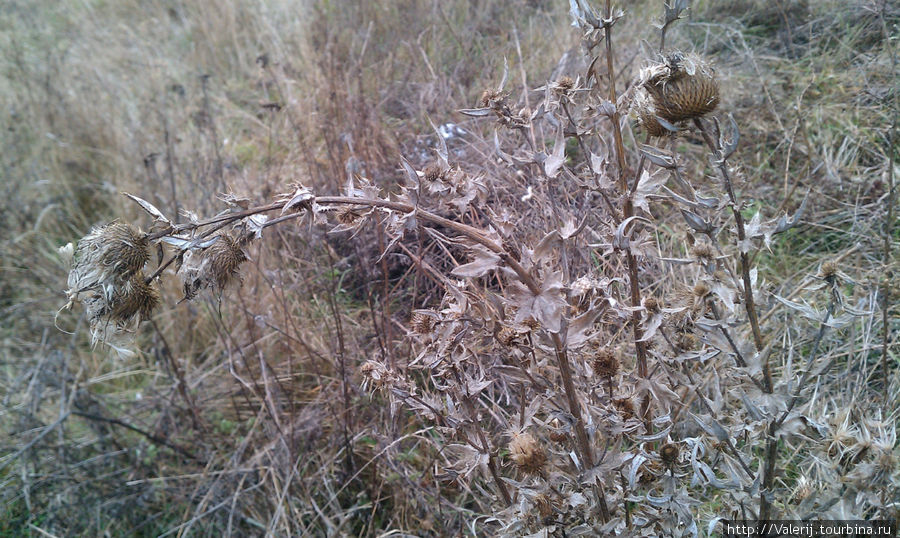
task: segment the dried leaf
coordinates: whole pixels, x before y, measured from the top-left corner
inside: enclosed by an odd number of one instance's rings
[[[471,249],[474,259],[469,263],[454,268],[451,272],[454,276],[465,277],[480,277],[497,268],[500,263],[500,257],[496,254],[477,244]]]
[[[558,174],[565,160],[565,140],[563,136],[563,127],[561,123],[557,129],[557,133],[555,139],[553,153],[545,159],[543,163],[546,175],[551,178],[555,178]]]
[[[166,217],[165,217],[161,211],[152,204],[143,199],[128,193],[122,193],[137,203],[156,220],[163,222],[168,225],[172,225],[171,221]]]

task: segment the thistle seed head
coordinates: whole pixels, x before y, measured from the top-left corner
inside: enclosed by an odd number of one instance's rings
[[[239,278],[239,265],[248,259],[244,249],[252,237],[251,235],[234,236],[230,234],[224,234],[219,236],[213,244],[201,252],[189,251],[184,254],[184,262],[180,270],[183,283],[184,297],[189,300],[194,298],[201,289],[210,288],[217,292],[221,292],[233,281]]]
[[[640,88],[636,94],[633,106],[639,124],[646,133],[654,137],[660,137],[673,134],[661,124],[657,118],[657,114],[653,100],[645,88]]]
[[[665,465],[670,467],[677,462],[680,452],[678,445],[673,443],[665,443],[659,450],[660,457]]]
[[[507,347],[512,347],[517,343],[518,333],[514,328],[506,326],[501,329],[497,334],[497,340],[503,345]]]
[[[602,377],[613,377],[619,372],[620,362],[615,352],[607,348],[603,348],[598,350],[592,361],[592,368],[595,375]]]
[[[527,432],[520,434],[514,433],[508,447],[511,459],[519,469],[528,474],[536,474],[540,472],[547,460],[547,454],[546,450],[534,436]]]
[[[414,333],[420,335],[426,335],[432,333],[437,322],[437,320],[435,316],[423,311],[414,311],[411,316],[409,324],[410,330]]]
[[[696,299],[704,299],[710,295],[711,291],[709,285],[704,282],[698,282],[692,289],[692,293]]]
[[[148,241],[142,232],[125,223],[115,222],[107,225],[93,228],[90,233],[79,241],[74,253],[72,269],[69,274],[68,281],[70,295],[80,291],[100,287],[107,288],[106,293],[109,298],[112,294],[112,289],[129,280],[133,275],[142,270],[149,258]]]
[[[698,118],[714,110],[719,102],[719,86],[713,69],[699,57],[676,52],[667,56],[664,62],[648,67],[642,71],[642,85],[649,95],[655,114],[671,123]]]

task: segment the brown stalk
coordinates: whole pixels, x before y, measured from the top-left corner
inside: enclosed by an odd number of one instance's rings
[[[718,170],[730,200],[732,212],[734,216],[739,240],[742,244],[746,239],[746,234],[743,217],[739,209],[731,178],[722,154],[709,134],[707,129],[699,119],[695,118],[693,122],[697,126],[716,161]],[[762,351],[764,347],[754,301],[750,276],[750,266],[749,257],[746,252],[741,252],[741,271],[744,288],[743,293],[744,303],[751,326],[754,341],[757,351]],[[771,390],[770,372],[766,372],[766,381]]]
[[[611,33],[612,23],[607,23],[605,30],[605,37],[607,68],[607,72],[609,83],[609,100],[614,106],[611,119],[613,127],[614,143],[621,191],[625,197],[623,211],[625,221],[634,215],[634,212],[626,170],[625,151],[620,123],[620,117],[617,104],[617,97]],[[633,311],[631,321],[637,356],[638,375],[643,378],[648,376],[647,353],[645,344],[642,340],[643,332],[640,325],[641,315],[639,311]],[[626,261],[628,266],[631,302],[633,307],[641,305],[641,297],[638,276],[638,270],[637,261],[629,249],[626,253]],[[605,16],[608,21],[612,16],[610,0],[606,0],[605,11]],[[642,406],[642,414],[646,420],[646,407],[649,402],[644,402]],[[635,184],[639,178],[635,177]]]

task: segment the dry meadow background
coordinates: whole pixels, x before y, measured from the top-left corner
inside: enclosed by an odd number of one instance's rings
[[[662,0],[628,2],[612,29],[613,75],[622,107],[622,146],[617,150],[608,108],[609,71],[603,31],[573,27],[569,2],[528,0],[354,2],[349,0],[86,1],[8,0],[0,4],[0,165],[0,536],[445,536],[708,535],[717,518],[796,517],[896,519],[900,498],[897,272],[897,58],[900,5],[886,0],[696,0],[666,32],[666,48],[694,52],[715,66],[721,97],[715,112],[673,137],[648,139],[627,106],[641,69],[658,60]],[[270,227],[247,247],[238,282],[182,303],[182,285],[170,266],[157,282],[162,303],[135,333],[130,355],[93,342],[83,307],[65,311],[68,263],[57,249],[116,219],[148,231],[154,220],[121,192],[145,199],[175,221],[219,214],[227,194],[263,206],[303,184],[318,196],[345,196],[350,182],[371,198],[406,200],[451,222],[406,219],[362,205],[327,213],[328,225],[301,216]],[[721,168],[711,160],[704,130],[718,116],[727,144],[730,113],[741,133],[738,149]],[[461,241],[455,222],[503,242],[498,256]],[[748,321],[741,272],[751,264],[758,322]],[[775,235],[765,224],[800,212],[800,219]],[[740,243],[734,212],[760,236]],[[729,203],[719,172],[729,175],[737,203]],[[630,244],[620,223],[637,210]],[[537,296],[528,317],[522,293]],[[629,203],[617,184],[635,185]],[[158,266],[154,245],[147,273]],[[336,222],[351,231],[329,233]]]

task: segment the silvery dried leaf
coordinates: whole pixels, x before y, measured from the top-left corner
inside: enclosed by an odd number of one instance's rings
[[[557,131],[552,154],[546,158],[543,163],[546,175],[551,178],[555,178],[558,174],[565,161],[565,140],[563,134],[563,127],[561,123],[557,129]]]
[[[475,245],[471,250],[474,259],[469,263],[454,268],[451,272],[454,276],[475,278],[480,277],[495,269],[499,266],[501,259],[497,254],[479,245]]]
[[[681,208],[680,210],[686,222],[692,229],[705,234],[710,234],[716,229],[710,222],[705,220],[698,215],[690,211]]]
[[[728,114],[729,126],[729,134],[726,136],[723,132],[720,136],[719,143],[723,153],[722,160],[727,160],[736,150],[738,146],[740,138],[740,133],[736,122],[732,114]]]
[[[650,162],[660,167],[668,169],[674,169],[676,166],[674,159],[657,148],[646,145],[642,145],[641,152]]]
[[[778,219],[772,232],[773,235],[781,233],[790,229],[798,224],[805,213],[807,201],[809,196],[810,191],[808,191],[797,210],[791,217],[784,215]]]
[[[264,229],[265,225],[268,220],[268,216],[261,214],[257,214],[249,217],[247,221],[247,226],[250,232],[252,232],[257,239],[261,238],[262,234],[262,230]]]
[[[188,238],[177,236],[164,236],[159,240],[182,250],[193,249],[203,249],[207,248],[216,242],[219,236],[205,239],[199,238]]]
[[[656,194],[665,183],[667,179],[667,173],[658,173],[650,174],[645,170],[642,174],[637,186],[633,195],[633,203],[634,207],[643,209],[645,213],[650,213],[649,206],[649,197]]]
[[[310,206],[315,197],[311,189],[302,185],[298,185],[294,193],[288,197],[287,195],[283,197],[288,199],[282,209],[281,215],[294,208],[304,208]]]
[[[461,109],[457,111],[471,117],[482,117],[489,116],[493,111],[489,108],[477,108],[473,109]]]
[[[168,225],[172,224],[168,218],[164,216],[162,212],[152,204],[143,199],[128,193],[122,193],[137,203],[156,220],[163,222]]]

